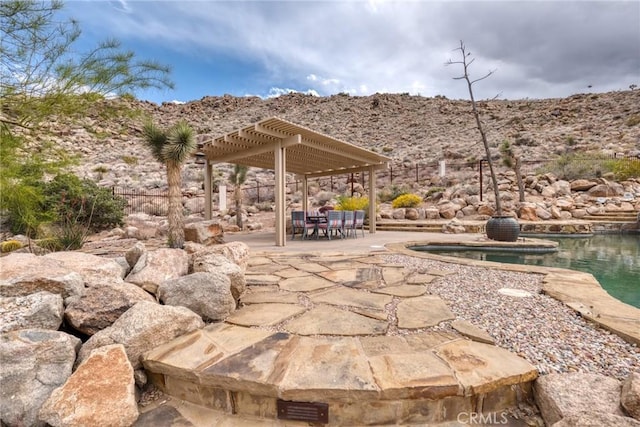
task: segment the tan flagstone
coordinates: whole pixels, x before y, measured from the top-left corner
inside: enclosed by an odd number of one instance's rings
[[[414,351],[424,351],[429,350],[444,343],[460,339],[460,337],[454,334],[440,331],[428,331],[415,334],[407,335],[404,337],[407,342]]]
[[[494,338],[484,330],[474,325],[469,322],[462,320],[456,320],[451,323],[452,327],[460,333],[474,341],[481,342],[489,344],[495,344]]]
[[[380,310],[384,310],[385,306],[392,302],[392,297],[343,287],[334,287],[310,296],[311,301],[315,303],[324,303],[342,306],[348,306]]]
[[[361,262],[356,262],[350,259],[348,259],[341,261],[329,261],[323,259],[320,263],[330,269],[335,270],[354,269],[367,268],[371,265],[360,263]]]
[[[357,339],[343,337],[339,339],[301,337],[297,347],[291,356],[286,372],[279,383],[280,397],[285,400],[316,401],[320,395],[323,399],[336,399],[355,400],[360,398],[365,399],[375,399],[378,395],[379,389],[374,380],[367,358],[360,349]]]
[[[403,266],[391,267],[387,266],[382,268],[382,275],[384,282],[387,286],[391,286],[405,282],[406,271]]]
[[[263,304],[251,304],[236,311],[227,318],[226,322],[233,324],[245,326],[272,326],[282,322],[305,311],[306,307],[295,304],[273,303],[265,303]]]
[[[398,328],[407,329],[414,329],[434,326],[444,321],[448,320],[455,319],[454,315],[449,309],[444,301],[439,297],[430,295],[426,295],[420,297],[402,300],[397,307]]]
[[[276,289],[275,291],[263,292],[259,291],[246,293],[241,296],[240,301],[243,304],[275,303],[280,303],[297,304],[299,301],[299,294],[285,291],[279,291]]]
[[[353,259],[353,255],[346,255],[342,253],[340,254],[324,253],[320,256],[309,257],[309,261],[317,263],[331,263],[336,262],[349,261]]]
[[[254,256],[249,258],[247,262],[247,266],[265,266],[269,264],[272,264],[272,261],[270,257],[262,256]]]
[[[291,359],[291,354],[297,347],[300,337],[290,335],[286,333],[279,332],[273,334],[210,366],[200,372],[199,377],[202,384],[219,388],[236,389],[243,389],[257,395],[277,397],[277,382],[284,374]]]
[[[360,262],[366,264],[386,264],[386,261],[380,258],[379,256],[375,255],[368,255],[370,256],[354,258],[354,261]]]
[[[311,275],[311,273],[304,271],[299,270],[295,268],[287,268],[285,269],[284,269],[274,273],[275,274],[281,277],[286,278],[300,277],[309,276]]]
[[[403,353],[387,354],[370,357],[369,360],[376,382],[381,388],[381,398],[388,399],[425,398],[438,399],[459,394],[462,390],[452,371],[447,365],[431,352],[423,352],[419,353]]]
[[[178,338],[155,348],[143,355],[143,366],[153,372],[160,372],[164,374],[180,378],[192,378],[196,375],[198,370],[208,366],[216,361],[224,358],[258,342],[273,334],[273,332],[254,328],[245,328],[223,323],[216,323]]]
[[[385,334],[388,326],[387,322],[373,319],[348,311],[325,305],[321,305],[314,308],[285,324],[284,328],[289,332],[301,335],[341,335],[345,336],[368,335],[380,335]]]
[[[307,277],[283,279],[280,283],[280,289],[295,292],[308,292],[320,289],[329,288],[327,287],[335,286],[335,283],[324,278],[315,275]]]
[[[443,344],[435,348],[434,352],[454,370],[456,376],[464,388],[465,395],[488,393],[500,387],[515,384],[523,383],[534,380],[538,375],[536,368],[524,359],[502,348],[486,344],[463,339]]]
[[[362,289],[374,289],[382,286],[380,270],[375,267],[365,267],[367,268],[340,270],[330,270],[319,274],[327,279],[339,284],[353,288]]]
[[[375,319],[387,321],[388,319],[388,315],[385,311],[381,310],[366,309],[362,308],[355,307],[351,307],[350,310],[355,313],[368,317]]]
[[[273,285],[277,285],[281,279],[280,277],[268,274],[245,274],[245,277],[247,286]]]
[[[366,355],[370,357],[386,354],[403,353],[408,353],[412,352],[412,348],[407,342],[405,338],[400,336],[368,336],[360,338],[360,342]]]
[[[312,262],[305,262],[307,261],[296,264],[295,263],[295,268],[312,273],[317,273],[321,272],[329,270],[328,269],[328,268],[319,264]]]
[[[428,289],[424,286],[410,285],[399,285],[395,286],[391,286],[383,287],[371,290],[371,292],[397,296],[400,297],[415,297],[426,294]]]
[[[437,278],[435,275],[427,274],[422,274],[418,273],[410,276],[407,279],[406,284],[417,285],[427,284],[431,282]]]

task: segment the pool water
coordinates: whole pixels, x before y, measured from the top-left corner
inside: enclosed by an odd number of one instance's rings
[[[590,237],[551,237],[541,236],[545,239],[555,241],[559,243],[558,252],[538,254],[475,250],[476,249],[456,250],[440,250],[433,246],[426,247],[418,250],[426,250],[437,254],[506,263],[532,265],[564,268],[591,273],[608,293],[614,297],[628,304],[640,308],[640,234],[598,234]]]

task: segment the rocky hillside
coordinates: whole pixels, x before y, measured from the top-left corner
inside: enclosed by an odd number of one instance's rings
[[[141,139],[141,129],[145,116],[151,116],[157,123],[168,126],[180,119],[186,119],[196,130],[200,142],[272,116],[276,116],[392,157],[397,165],[431,164],[443,159],[462,162],[476,160],[484,156],[468,101],[447,99],[443,97],[429,98],[404,94],[377,94],[365,97],[355,97],[343,94],[326,97],[292,94],[265,100],[255,97],[208,97],[184,104],[157,104],[127,100],[111,100],[100,103],[76,123],[53,121],[49,123],[57,144],[82,155],[82,165],[77,169],[80,175],[94,179],[103,185],[139,188],[163,188],[165,181],[162,167],[154,161]],[[503,101],[498,99],[478,103],[491,144],[497,147],[505,140],[511,142],[523,159],[546,159],[571,151],[640,156],[640,90],[596,94],[580,94],[561,99]],[[202,181],[201,166],[190,164],[185,169],[185,187],[198,188]],[[115,113],[107,108],[123,103],[139,113]],[[249,179],[269,182],[271,175],[255,171]],[[225,178],[228,167],[219,166],[218,174]]]

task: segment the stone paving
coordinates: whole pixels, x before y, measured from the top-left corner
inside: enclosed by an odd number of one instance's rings
[[[241,300],[241,307],[223,323],[213,324],[157,348],[146,354],[143,362],[153,382],[171,396],[224,413],[236,418],[270,420],[280,426],[277,400],[327,403],[329,425],[431,424],[456,421],[457,415],[464,412],[495,412],[514,407],[530,396],[532,382],[537,376],[537,370],[525,360],[508,351],[492,345],[490,335],[466,322],[457,321],[443,300],[427,293],[426,284],[446,274],[440,271],[410,273],[400,266],[385,264],[379,254],[319,254],[265,253],[251,258],[246,273],[248,290]]]

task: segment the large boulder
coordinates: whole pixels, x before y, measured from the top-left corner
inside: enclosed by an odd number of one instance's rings
[[[632,372],[623,383],[621,395],[621,404],[628,414],[635,419],[640,421],[640,372]]]
[[[7,256],[0,258],[0,296],[11,297],[28,295],[43,291],[61,295],[64,300],[72,296],[78,296],[84,294],[84,281],[81,275],[54,259],[27,253],[12,253]]]
[[[571,415],[552,425],[551,427],[640,427],[640,423],[632,418],[608,413],[594,412],[587,412],[585,413]]]
[[[223,320],[235,310],[236,302],[232,294],[229,278],[223,272],[213,271],[211,272],[200,272],[162,283],[158,289],[158,297],[166,305],[186,307],[208,320],[216,321]]]
[[[573,374],[551,374],[539,377],[534,384],[534,396],[543,418],[548,425],[552,425],[566,417],[571,417],[591,412],[624,416],[620,408],[621,382],[613,378],[597,374],[571,373]]]
[[[593,181],[585,179],[578,179],[573,181],[572,180],[570,187],[572,191],[586,191],[597,185],[597,183]]]
[[[147,252],[146,247],[143,242],[137,241],[125,254],[125,258],[130,268],[133,269],[136,265],[141,257]]]
[[[197,329],[204,327],[204,323],[199,315],[184,307],[166,306],[142,300],[119,317],[111,326],[96,333],[84,343],[78,355],[78,362],[84,361],[94,349],[113,344],[124,344],[129,360],[135,370],[141,368],[140,356],[145,352],[173,339]]]
[[[624,187],[620,184],[613,182],[608,182],[599,184],[591,188],[587,191],[587,194],[592,197],[611,197],[620,196],[624,194]]]
[[[136,285],[121,280],[116,282],[86,289],[85,294],[81,297],[72,299],[64,312],[64,316],[69,324],[75,329],[87,335],[91,335],[111,325],[126,311],[140,301],[156,302],[154,298],[148,293]]]
[[[45,255],[44,258],[53,259],[59,262],[64,266],[80,274],[85,282],[85,286],[91,286],[123,279],[126,273],[126,269],[113,259],[76,251],[63,251],[59,252],[55,252]]]
[[[42,425],[37,423],[38,412],[53,390],[65,383],[71,373],[81,341],[77,338],[62,332],[38,329],[23,329],[0,335],[0,412],[3,425],[12,426],[23,426]]]
[[[8,332],[23,329],[40,329],[57,330],[62,323],[64,310],[64,303],[62,297],[58,294],[43,291],[30,295],[14,297],[0,297],[0,333]]]
[[[159,284],[167,280],[177,278],[188,274],[189,264],[189,258],[187,253],[180,249],[163,248],[144,253],[139,259],[132,271],[126,278],[126,281],[133,283],[141,287],[148,292],[155,294]]]
[[[69,427],[101,426],[124,427],[131,426],[137,419],[139,414],[137,408],[133,370],[122,345],[117,344],[103,347],[93,350],[89,356],[68,379],[65,384],[54,390],[40,410],[39,419],[54,427],[62,426]]]
[[[249,257],[249,253],[250,253],[248,245],[242,242],[231,242],[220,245],[216,245],[207,247],[201,251],[198,251],[198,254],[218,254],[224,256],[234,263],[240,266],[245,272]],[[192,259],[195,259],[195,253]]]
[[[192,255],[192,270],[194,273],[199,272],[217,272],[225,274],[230,280],[231,293],[237,302],[246,288],[246,280],[244,270],[238,265],[228,258],[221,254],[208,252],[200,252]]]
[[[210,245],[223,243],[224,236],[223,235],[223,229],[218,220],[210,220],[204,221],[196,222],[185,225],[184,230],[185,236],[185,240],[206,245]]]

